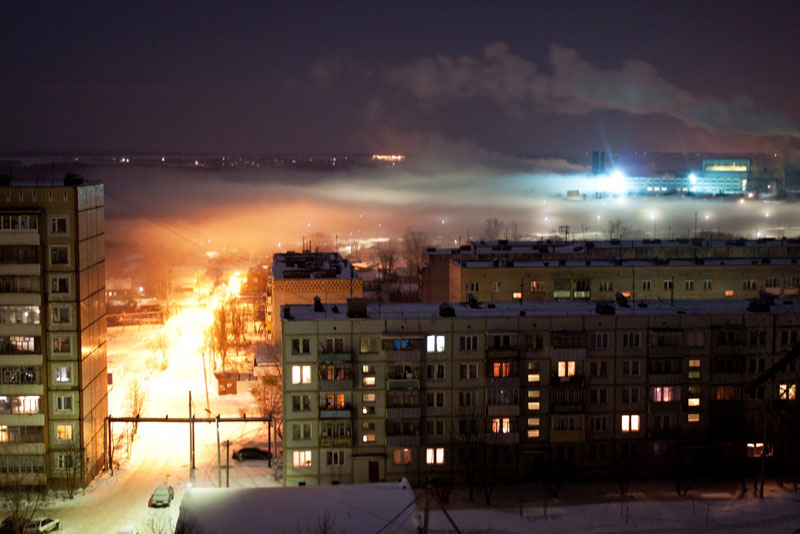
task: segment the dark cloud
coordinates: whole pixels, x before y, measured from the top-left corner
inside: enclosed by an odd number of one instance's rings
[[[723,133],[736,132],[759,136],[784,136],[800,138],[800,129],[786,114],[759,110],[747,96],[741,95],[729,101],[707,96],[697,96],[663,78],[653,66],[643,61],[624,61],[619,69],[600,69],[581,59],[575,50],[554,45],[550,47],[549,66],[553,73],[542,73],[536,64],[513,53],[504,42],[496,42],[486,47],[481,57],[463,56],[453,57],[442,55],[427,57],[389,71],[386,77],[389,82],[404,88],[420,100],[440,102],[459,99],[486,98],[502,103],[514,116],[528,109],[536,112],[582,116],[596,111],[613,110],[639,115],[661,114],[673,117],[692,127],[696,126]]]

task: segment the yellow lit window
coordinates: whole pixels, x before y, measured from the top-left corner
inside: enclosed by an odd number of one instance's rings
[[[73,431],[72,425],[68,424],[58,424],[56,428],[57,439],[63,441],[72,441],[72,429]]]
[[[639,432],[639,422],[640,420],[639,415],[621,415],[621,428],[622,432]]]
[[[528,402],[528,409],[531,411],[536,411],[540,410],[540,403],[538,402]]]
[[[691,413],[687,414],[687,421],[690,423],[698,423],[700,420],[700,414],[698,413]]]
[[[528,438],[538,438],[540,435],[540,431],[537,427],[537,429],[528,429],[527,434]]]
[[[782,400],[796,400],[796,384],[779,384],[779,398]]]
[[[426,464],[430,465],[435,464],[440,465],[444,464],[444,448],[426,448]]]
[[[698,398],[689,398],[688,401],[688,406],[691,407],[696,407],[700,406],[700,399]]]
[[[512,296],[514,300],[515,299],[521,299],[522,297],[522,293],[520,292],[513,292]]]
[[[532,374],[528,374],[528,382],[531,383],[536,383],[540,382],[540,374],[536,373],[530,373]]]
[[[562,378],[567,377],[571,377],[575,375],[575,361],[558,361],[558,376]]]
[[[363,377],[363,385],[368,387],[375,386],[376,384],[376,377],[374,376],[367,376]]]
[[[376,441],[376,435],[374,434],[363,434],[362,437],[362,441],[365,443],[372,443]]]
[[[689,367],[692,368],[699,368],[701,365],[701,363],[699,359],[693,359],[689,360]]]
[[[312,463],[311,454],[312,451],[308,450],[302,450],[300,451],[292,451],[292,463],[293,467],[297,468],[306,467],[311,467]]]
[[[732,290],[726,290],[725,292],[725,296],[727,297],[731,297],[734,296],[734,291]]]

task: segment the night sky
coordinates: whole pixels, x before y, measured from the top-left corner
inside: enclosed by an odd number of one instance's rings
[[[156,2],[4,2],[1,8],[0,62],[2,66],[0,151],[43,150],[103,150],[262,153],[413,151],[430,140],[509,153],[581,152],[592,149],[669,151],[778,152],[791,158],[800,147],[800,40],[797,33],[800,1],[722,2],[425,2]]]

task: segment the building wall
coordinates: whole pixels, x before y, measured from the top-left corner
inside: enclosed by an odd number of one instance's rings
[[[781,265],[776,262],[768,264],[753,260],[743,265],[739,262],[726,265],[693,265],[681,266],[669,265],[561,267],[557,265],[545,267],[464,267],[454,262],[450,262],[450,302],[463,302],[471,292],[479,301],[487,302],[515,300],[514,293],[519,293],[524,301],[571,299],[614,300],[616,292],[627,292],[637,300],[756,298],[761,290],[784,296],[797,296],[800,279],[800,266],[785,260]],[[575,281],[585,281],[586,290],[577,290]]]
[[[34,305],[40,308],[40,325],[0,325],[3,334],[20,336],[35,335],[39,340],[34,354],[7,354],[3,356],[4,366],[34,366],[39,374],[38,383],[29,385],[0,384],[0,394],[29,394],[41,396],[39,413],[0,415],[0,424],[9,426],[0,440],[0,455],[6,463],[33,462],[36,482],[57,486],[63,485],[72,477],[78,486],[84,485],[102,468],[103,446],[103,420],[107,413],[107,377],[106,372],[103,225],[103,189],[101,185],[71,187],[0,187],[0,216],[27,210],[37,213],[37,230],[0,230],[0,244],[31,243],[38,247],[36,261],[21,263],[5,261],[0,264],[0,274],[6,279],[0,292],[0,305]],[[30,275],[34,281],[35,291],[14,286],[14,277]],[[12,443],[16,438],[10,436],[15,430],[11,428],[41,429],[24,438],[25,443]]]
[[[624,241],[614,243],[602,242],[597,243],[578,241],[568,243],[534,242],[473,244],[463,246],[459,249],[433,249],[424,251],[420,277],[420,301],[425,302],[447,302],[453,293],[449,292],[452,271],[450,267],[451,260],[458,262],[466,261],[523,260],[583,260],[604,259],[609,260],[652,259],[703,259],[748,258],[752,259],[771,258],[797,258],[800,254],[800,240],[787,240],[759,243],[747,241],[709,241],[701,239],[686,240],[682,243],[675,241],[645,244],[640,242]]]
[[[742,456],[747,441],[761,441],[763,401],[742,398],[742,387],[780,358],[800,332],[794,312],[778,315],[764,314],[502,317],[324,320],[289,320],[283,324],[284,406],[284,481],[285,485],[370,482],[370,471],[377,480],[395,480],[405,476],[415,484],[427,479],[462,481],[466,467],[456,459],[474,446],[461,430],[465,420],[477,420],[482,447],[478,463],[487,463],[494,475],[514,480],[532,480],[554,465],[569,465],[578,476],[607,475],[623,464],[641,474],[666,474],[688,453],[711,459],[711,451],[728,450]],[[766,399],[777,399],[778,383],[798,385],[796,371],[783,371],[766,387]],[[320,369],[332,364],[351,370],[351,379],[321,380]],[[733,435],[726,435],[714,421],[727,421],[732,411],[742,415]],[[338,438],[323,437],[322,429],[333,420],[351,429]],[[722,360],[731,356],[744,364],[740,373],[719,372]],[[738,400],[717,401],[722,386],[736,388]],[[443,336],[442,352],[427,350],[430,335]],[[329,337],[343,338],[337,352],[323,351]],[[343,395],[344,405],[331,410],[326,395]],[[309,410],[298,409],[294,396],[309,395]],[[393,351],[394,341],[406,339],[410,350]],[[396,404],[399,392],[411,399],[404,407]],[[310,382],[302,383],[303,367],[308,365]],[[295,425],[308,425],[309,433],[294,432]],[[396,369],[401,362],[406,370],[398,377]],[[437,465],[438,449],[443,452],[443,462]],[[765,360],[751,369],[750,360]],[[308,467],[296,460],[311,459]]]

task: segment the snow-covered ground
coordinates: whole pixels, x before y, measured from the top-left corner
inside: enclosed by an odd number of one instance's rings
[[[800,528],[800,494],[777,493],[761,501],[753,498],[724,500],[716,499],[711,500],[627,501],[621,509],[619,502],[568,506],[549,506],[546,518],[541,507],[523,507],[521,516],[519,509],[487,509],[449,510],[451,517],[463,533],[507,534],[538,533],[596,533],[641,532],[665,534],[719,532],[752,533],[791,533]],[[429,532],[439,534],[456,532],[440,510],[430,512]]]
[[[37,515],[60,518],[62,531],[71,534],[114,534],[123,525],[133,525],[146,532],[142,527],[150,517],[166,515],[173,519],[177,517],[179,503],[190,478],[189,425],[177,423],[142,423],[128,459],[122,449],[114,454],[120,465],[113,473],[106,472],[72,500],[50,500]],[[108,367],[116,383],[109,393],[109,413],[114,416],[131,415],[127,390],[130,382],[138,379],[148,394],[141,415],[155,417],[188,417],[188,392],[192,391],[195,415],[205,418],[206,398],[202,359],[204,330],[211,318],[210,307],[196,301],[184,301],[181,313],[170,319],[164,329],[170,342],[167,370],[154,370],[147,362],[154,352],[148,347],[148,340],[162,328],[153,326],[110,328],[108,336]],[[194,485],[201,487],[217,487],[217,441],[215,424],[203,423],[195,426],[197,468],[194,474]],[[229,439],[231,452],[243,446],[266,446],[267,432],[265,423],[224,423],[220,425],[222,484],[226,483],[226,458],[225,441]],[[237,462],[230,460],[230,487],[278,486],[266,461]],[[244,412],[255,415],[250,392],[241,390],[237,395],[217,396],[214,383],[209,383],[208,402],[212,415],[237,416]],[[167,510],[148,509],[147,502],[154,489],[160,484],[169,484],[175,488],[175,500]]]

